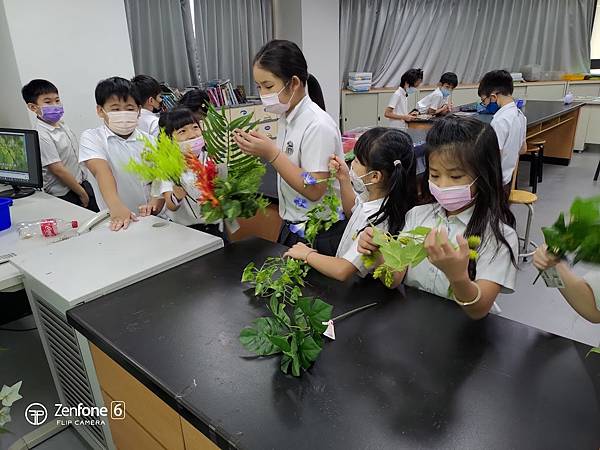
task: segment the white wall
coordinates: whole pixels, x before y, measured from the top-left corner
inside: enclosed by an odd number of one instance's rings
[[[95,111],[94,88],[99,80],[115,75],[131,78],[134,73],[133,63],[123,0],[82,1],[78,0],[3,0],[5,12],[21,85],[34,78],[45,78],[57,85],[65,110],[65,119],[77,135],[85,129],[97,126],[100,122]],[[2,84],[0,93],[3,97],[13,95],[14,88],[5,88]],[[35,122],[31,114],[30,126]],[[20,99],[21,109],[26,107]]]
[[[274,28],[275,38],[292,40],[300,46],[307,60],[309,72],[318,79],[323,91],[327,111],[339,124],[340,98],[339,59],[339,0],[273,0]]]
[[[29,119],[20,94],[21,85],[12,43],[4,10],[0,3],[0,62],[1,66],[0,73],[0,92],[2,100],[0,107],[0,127],[13,128],[29,128]]]

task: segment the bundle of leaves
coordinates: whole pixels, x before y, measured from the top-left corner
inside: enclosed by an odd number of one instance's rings
[[[152,141],[145,136],[142,137],[145,147],[140,156],[139,160],[132,158],[126,166],[126,170],[136,175],[141,179],[148,182],[159,180],[170,181],[179,185],[181,177],[187,168],[185,158],[181,151],[178,143],[161,131],[156,142]]]
[[[393,283],[393,276],[394,272],[400,272],[410,267],[414,267],[421,263],[428,255],[424,246],[424,242],[431,229],[427,227],[417,227],[412,230],[402,232],[394,236],[373,226],[373,242],[379,246],[379,250],[369,255],[363,255],[362,259],[366,268],[372,268],[381,255],[384,262],[376,268],[373,273],[373,277],[382,281],[387,287],[391,287]],[[471,251],[469,257],[474,260],[478,257],[477,249],[481,243],[481,239],[476,236],[472,236],[467,239]]]
[[[247,115],[231,121],[227,117],[224,109],[218,111],[210,104],[207,115],[204,121],[204,133],[205,149],[210,159],[222,169],[214,180],[214,196],[218,202],[206,201],[202,203],[202,213],[206,222],[213,223],[221,219],[234,220],[239,217],[246,218],[252,217],[260,210],[264,210],[268,204],[268,200],[258,192],[262,178],[266,171],[265,167],[260,158],[243,153],[234,140],[234,130],[239,129],[249,131],[255,128],[255,123],[251,123],[252,115]]]
[[[555,223],[550,227],[543,227],[542,229],[546,243],[550,252],[559,257],[563,257],[567,255],[572,255],[574,264],[581,261],[600,265],[600,196],[585,199],[577,198],[572,203],[569,214],[569,223],[565,223],[565,215],[561,212]]]
[[[188,166],[194,173],[196,177],[195,184],[200,194],[198,201],[203,209],[204,211],[206,203],[210,205],[210,207],[215,208],[219,206],[219,202],[215,195],[215,181],[218,171],[217,167],[213,161],[208,157],[203,163],[192,153],[188,153],[185,158]]]

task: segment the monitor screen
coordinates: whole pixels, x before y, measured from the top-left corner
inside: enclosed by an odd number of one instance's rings
[[[41,188],[43,183],[38,136],[36,130],[4,129],[0,127],[0,184],[6,184],[14,186],[33,187]]]

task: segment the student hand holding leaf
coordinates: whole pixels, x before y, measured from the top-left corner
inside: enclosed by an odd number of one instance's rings
[[[456,236],[458,248],[449,242],[448,237],[447,227],[441,226],[440,227],[432,229],[426,238],[424,244],[425,249],[428,254],[428,258],[431,263],[443,272],[451,283],[459,280],[468,279],[468,269],[470,250],[469,245],[466,239],[461,235]]]

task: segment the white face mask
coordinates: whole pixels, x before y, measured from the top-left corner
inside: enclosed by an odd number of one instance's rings
[[[129,135],[134,131],[138,124],[139,111],[114,111],[108,112],[104,111],[108,119],[107,127],[117,135]]]
[[[366,187],[375,184],[374,182],[366,183],[361,179],[375,171],[370,171],[365,174],[361,176],[357,175],[351,167],[349,172],[351,184],[355,192],[359,198],[363,203],[369,201],[369,193]]]
[[[290,107],[294,93],[288,102],[284,104],[280,102],[279,97],[280,93],[284,91],[288,84],[286,84],[279,92],[263,95],[260,96],[262,104],[265,106],[265,111],[271,113],[281,115],[288,111]]]

